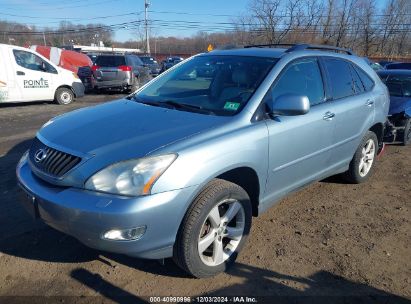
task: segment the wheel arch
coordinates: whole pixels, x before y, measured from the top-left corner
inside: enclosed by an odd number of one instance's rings
[[[74,95],[75,98],[77,98],[77,95],[75,91],[72,86],[64,84],[59,86],[58,86],[55,91],[55,96],[54,96],[56,99],[56,96],[58,89],[62,88],[66,88],[70,90]]]
[[[375,123],[370,129],[369,127],[369,131],[370,131],[376,134],[378,141],[379,148],[381,149],[383,144],[384,132],[384,124],[382,123]]]
[[[238,168],[231,169],[215,177],[216,178],[228,181],[238,185],[246,191],[250,198],[252,206],[252,212],[253,216],[258,216],[258,211],[260,192],[260,188],[259,179],[257,174],[255,170],[250,167],[236,167]]]

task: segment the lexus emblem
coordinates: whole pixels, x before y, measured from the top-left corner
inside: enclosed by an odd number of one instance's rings
[[[40,149],[36,151],[34,157],[35,162],[38,163],[42,162],[47,156],[47,151],[44,149]]]

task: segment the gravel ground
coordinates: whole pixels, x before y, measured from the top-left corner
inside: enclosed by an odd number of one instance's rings
[[[49,119],[61,113],[82,107],[93,105],[121,97],[121,95],[89,95],[68,106],[39,103],[19,105],[0,105],[0,297],[0,301],[14,302],[8,296],[49,296],[64,303],[66,296],[76,296],[77,302],[93,302],[97,299],[104,302],[122,302],[123,295],[135,301],[144,296],[192,296],[196,295],[275,296],[278,300],[288,296],[294,299],[311,299],[305,296],[354,296],[372,302],[383,296],[390,296],[389,303],[411,303],[411,227],[410,223],[411,193],[411,147],[391,145],[378,163],[378,168],[367,183],[359,185],[349,185],[334,177],[314,184],[284,199],[268,211],[254,220],[250,238],[236,265],[229,272],[210,279],[190,279],[169,260],[165,260],[165,267],[156,261],[142,260],[97,251],[87,248],[74,239],[31,219],[18,202],[18,191],[14,170],[19,157],[28,147],[37,129]]]

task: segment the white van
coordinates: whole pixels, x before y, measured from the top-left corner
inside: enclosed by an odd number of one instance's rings
[[[12,45],[0,44],[0,103],[7,102],[49,101],[55,101],[59,104],[70,104],[76,97],[84,96],[84,87],[81,81],[75,73],[57,66],[41,55],[29,49]]]

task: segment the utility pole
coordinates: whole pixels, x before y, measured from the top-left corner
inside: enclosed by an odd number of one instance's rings
[[[43,32],[43,38],[44,46],[46,46],[46,40],[44,30]]]
[[[146,44],[146,50],[147,54],[149,54],[151,53],[150,50],[149,35],[148,22],[148,10],[149,4],[150,6],[149,0],[145,0],[145,26]]]

